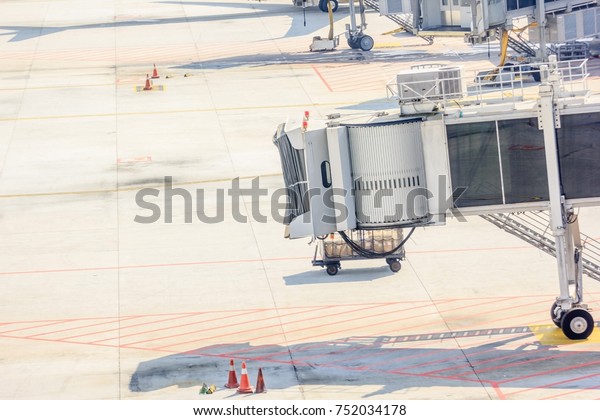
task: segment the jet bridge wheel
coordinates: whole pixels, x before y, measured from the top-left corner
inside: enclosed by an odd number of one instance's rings
[[[592,333],[594,326],[594,321],[592,315],[587,310],[580,308],[573,308],[562,316],[561,323],[561,327],[566,337],[572,340],[582,340],[588,338]]]
[[[559,328],[561,328],[561,324],[562,312],[558,319],[555,318],[555,311],[558,305],[555,301],[551,308],[550,315],[552,322]]]
[[[353,49],[358,49],[359,47],[360,38],[354,37],[349,37],[347,40],[348,46]]]
[[[373,38],[368,35],[364,35],[360,38],[359,39],[358,44],[361,50],[365,51],[369,51],[373,48],[374,44],[374,42]]]

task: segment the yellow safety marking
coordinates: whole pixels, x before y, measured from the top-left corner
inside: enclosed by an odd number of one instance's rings
[[[404,32],[406,31],[402,28],[398,28],[393,30],[392,30],[382,33],[382,35],[390,35],[398,33]]]
[[[188,113],[217,112],[266,109],[297,108],[316,107],[322,107],[339,106],[356,104],[356,102],[347,102],[318,103],[306,104],[274,105],[270,105],[258,106],[258,105],[239,107],[209,108],[199,108],[172,110],[156,111],[125,112],[115,113],[82,114],[60,115],[39,116],[27,117],[22,117],[0,118],[0,121],[22,121],[39,120],[62,119],[92,118],[99,117],[131,116],[146,115]]]
[[[50,196],[79,195],[87,195],[113,193],[132,191],[136,191],[143,187],[144,188],[156,188],[158,189],[164,187],[164,184],[141,184],[137,186],[131,186],[122,188],[91,190],[70,191],[48,192],[14,194],[0,195],[0,199],[7,198],[41,197]],[[235,178],[218,178],[216,179],[199,180],[182,182],[174,182],[172,186],[181,186],[203,184],[223,182],[230,182]],[[241,180],[259,178],[281,176],[281,173],[271,173],[265,174],[244,176],[236,177]]]
[[[600,343],[600,329],[596,328],[594,330],[587,340],[569,340],[564,334],[561,329],[552,324],[553,325],[537,325],[529,326],[530,329],[542,345],[562,345],[584,343]]]
[[[398,43],[393,43],[389,42],[391,43],[376,43],[374,46],[374,48],[397,48],[402,47],[402,45]]]
[[[424,36],[446,37],[459,37],[463,38],[466,35],[468,35],[468,32],[456,31],[432,31],[426,30],[428,31],[419,31],[419,35]]]

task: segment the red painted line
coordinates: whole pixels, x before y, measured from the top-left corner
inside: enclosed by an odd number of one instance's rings
[[[55,321],[44,324],[26,327],[10,330],[5,331],[1,331],[0,334],[4,334],[22,331],[38,328],[41,328],[49,326],[72,322],[72,320],[61,320],[59,321]],[[35,322],[40,322],[38,321],[32,321]]]
[[[507,379],[496,382],[500,385],[511,382],[519,381],[530,378],[543,375],[550,375],[552,374],[570,370],[575,368],[579,368],[591,366],[600,364],[600,361],[586,363],[554,369],[522,376],[510,379]],[[571,356],[570,354],[566,356]]]
[[[323,347],[327,347],[327,344],[321,343],[317,343],[303,348],[303,350],[308,350]],[[269,355],[272,357],[276,357],[282,355],[289,354],[287,349],[280,352]],[[287,346],[288,343],[285,341],[281,342],[275,343],[271,345]],[[411,307],[402,309],[401,311],[406,311],[416,309],[422,306]],[[247,349],[244,349],[231,353],[232,354],[245,352],[247,355]],[[353,348],[350,348],[346,350],[341,350],[340,353],[353,350]],[[329,342],[340,342],[339,340],[332,340]],[[262,346],[259,346],[254,348],[257,349]],[[405,303],[396,303],[399,304],[407,304]],[[346,322],[345,320],[340,322]],[[286,330],[286,334],[288,333]]]
[[[505,395],[497,383],[498,382],[492,382],[491,385],[499,399],[500,400],[505,400],[507,399]]]
[[[130,336],[128,335],[121,335],[120,331],[130,328],[134,328],[146,325],[154,325],[159,323],[172,321],[178,319],[204,315],[195,313],[193,314],[188,314],[180,315],[175,317],[165,318],[157,320],[144,322],[142,323],[123,326],[106,330],[96,331],[78,335],[66,337],[62,339],[69,340],[73,340],[71,339],[92,335],[102,334],[114,331],[119,331],[119,336],[117,337],[121,339]],[[115,338],[110,338],[112,339],[98,340],[92,343],[106,341],[114,339]],[[129,334],[132,335],[137,335],[138,333],[134,334]]]
[[[402,331],[409,331],[418,328],[420,328],[425,325],[434,325],[440,322],[436,320],[426,324],[418,324],[412,327],[404,327]],[[474,307],[478,306],[482,304],[487,304],[499,302],[506,300],[512,299],[514,298],[500,298],[502,299],[497,299],[491,302],[486,302],[467,306],[470,307]],[[378,336],[385,335],[391,331],[389,330],[372,333],[373,336]],[[458,320],[472,317],[470,316],[465,316],[467,317],[454,318],[454,320]],[[514,304],[513,306],[503,309],[506,310],[511,310],[515,308]],[[526,303],[521,306],[526,306],[530,305],[530,303]],[[288,343],[278,343],[280,345],[284,345]],[[483,340],[482,342],[487,342],[490,340]],[[409,308],[406,310],[411,310],[415,308]],[[443,339],[448,339],[453,337],[447,337]],[[287,353],[287,351],[283,351],[280,353]],[[346,350],[351,352],[351,349]],[[340,352],[346,351],[345,349]],[[446,312],[451,310],[446,310]],[[450,334],[450,332],[447,333]]]
[[[462,354],[452,357],[443,359],[439,359],[417,365],[407,366],[407,367],[390,371],[390,373],[401,373],[407,370],[415,368],[422,367],[428,365],[433,365],[443,363],[447,361],[453,360],[465,357],[462,353],[464,352],[466,354],[468,349],[464,349],[460,347],[456,348],[450,349],[440,349],[436,351],[439,353],[443,352],[446,353],[452,351],[456,351]],[[496,347],[491,349],[483,350],[471,353],[466,355],[467,359],[473,356],[490,352],[497,351]],[[486,338],[485,340],[474,343],[471,346],[471,348],[476,348],[485,344],[492,343],[494,342]],[[450,379],[456,379],[458,380],[462,378],[456,378],[453,376],[446,377]],[[434,372],[425,372],[425,374],[431,374]],[[372,365],[378,365],[382,363],[377,363]],[[410,348],[414,350],[414,346]],[[400,357],[399,360],[403,360]]]
[[[519,366],[523,365],[532,364],[544,361],[557,359],[561,358],[561,355],[552,355],[532,360],[528,360],[517,362],[510,363],[485,369],[476,369],[476,373],[479,374],[491,371],[499,371],[511,367]],[[472,371],[467,374],[456,375],[454,376],[458,377],[465,375],[472,374]],[[513,356],[522,356],[525,354],[521,353]],[[518,380],[517,378],[513,380]]]
[[[134,344],[146,343],[154,341],[164,340],[171,338],[191,335],[209,331],[220,330],[224,328],[234,327],[240,325],[247,325],[254,322],[260,322],[280,318],[281,316],[285,316],[301,314],[308,312],[314,312],[316,308],[310,308],[284,315],[279,315],[277,314],[266,318],[243,320],[234,324],[220,325],[199,330],[187,331],[183,333],[167,335],[165,336],[132,342],[124,345],[127,346]],[[230,333],[213,336],[216,338],[223,336],[234,335],[239,334],[245,331],[233,331]],[[172,344],[172,345],[157,347],[155,348],[166,348],[175,346],[179,344]],[[260,327],[258,328],[253,328],[247,331],[253,331],[258,329],[269,328],[267,327]],[[247,315],[247,313],[240,314],[234,315],[226,318],[237,316]],[[202,337],[202,340],[208,340],[214,337]],[[205,321],[201,321],[199,322],[195,322],[189,325],[202,323]],[[217,318],[216,320],[224,319],[222,318]],[[175,328],[167,328],[171,330]],[[164,328],[159,329],[164,331]],[[279,324],[275,324],[277,327]],[[133,335],[139,335],[138,333]],[[104,339],[99,341],[105,341]]]
[[[600,373],[596,373],[594,374],[586,375],[562,381],[549,384],[542,386],[528,389],[531,390],[541,388],[547,388],[558,385],[562,385],[562,384],[586,379],[600,375]],[[557,394],[547,397],[541,398],[541,400],[546,400],[573,394],[582,392],[587,391],[598,389],[600,388],[600,384],[595,386],[587,388],[582,388],[563,393]],[[513,393],[507,395],[513,395]]]
[[[173,329],[205,322],[216,321],[231,318],[242,315],[246,315],[261,312],[267,311],[270,309],[250,309],[241,311],[236,309],[235,311],[221,311],[227,313],[235,312],[233,315],[221,316],[216,318],[206,319],[199,321],[167,327],[159,328],[152,330],[146,330],[132,334],[120,335],[119,333],[119,338],[124,338],[169,329]],[[134,324],[119,328],[113,328],[112,330],[108,330],[84,334],[75,337],[81,337],[87,335],[92,335],[101,334],[113,331],[120,331],[129,328],[134,328],[149,325],[159,324],[163,322],[168,322],[177,319],[186,318],[192,316],[196,316],[205,315],[212,312],[195,312],[190,314],[184,314],[180,316],[172,318],[164,318],[154,321],[145,322],[140,324]],[[107,338],[102,340],[92,341],[92,343],[98,343],[105,341],[113,340],[117,337]],[[69,338],[75,338],[73,337],[66,337]]]
[[[323,76],[316,67],[317,66],[312,65],[311,66],[314,71],[330,92],[333,92],[333,90],[329,84]]]
[[[482,305],[486,305],[495,303],[511,299],[513,298],[500,298],[502,299],[497,299],[490,302],[488,301],[480,303],[469,305],[463,306],[459,309],[462,309],[476,307]],[[440,311],[437,312],[441,313],[448,312],[456,310],[457,309],[451,308],[453,309],[448,309]],[[354,349],[350,349],[346,350],[342,350],[341,352],[336,352],[336,354],[342,353],[353,350]],[[380,336],[384,334],[375,333],[370,336]],[[416,327],[409,327],[406,329],[411,330],[409,329],[413,329]],[[326,354],[323,355],[318,357],[324,357],[328,355]],[[419,323],[418,327],[422,326]],[[312,361],[316,358],[311,358]],[[426,335],[428,334],[423,334]],[[430,340],[429,343],[431,342]],[[297,360],[299,359],[294,359]]]
[[[223,264],[229,264],[282,261],[299,260],[310,260],[310,256],[304,257],[284,257],[257,259],[223,260],[182,262],[170,263],[133,265],[119,266],[108,266],[73,268],[63,268],[38,270],[20,271],[0,272],[0,276],[9,275],[18,275],[39,274],[52,273],[75,272],[100,271],[113,270],[135,269],[154,268],[162,268],[184,266]],[[470,252],[484,252],[506,250],[533,249],[529,246],[514,246],[512,247],[467,248],[461,249],[451,249],[411,251],[411,254],[424,254],[447,253]]]
[[[432,361],[426,362],[419,364],[406,367],[398,370],[402,371],[411,369],[420,368],[432,365],[440,365],[438,364],[449,362],[453,360],[465,358],[461,348],[456,348],[454,349],[442,349],[448,352],[453,351],[461,353],[457,355],[452,357],[448,357],[444,359],[437,359]],[[496,347],[474,353],[466,356],[466,361],[469,362],[470,361],[469,357],[487,353],[497,351]],[[449,370],[457,369],[460,367],[452,367],[450,368],[440,369],[438,370],[425,372],[431,374],[437,374]]]
[[[252,263],[264,261],[276,261],[299,260],[310,260],[310,257],[287,257],[283,258],[251,259],[229,260],[207,261],[185,262],[172,263],[152,264],[117,266],[107,266],[93,267],[73,268],[51,269],[42,270],[22,271],[4,272],[0,272],[0,275],[12,275],[35,274],[74,272],[101,271],[112,270],[138,269],[151,268],[158,268],[201,265],[224,264],[248,263]]]
[[[265,330],[264,329],[277,327],[283,325],[288,325],[294,323],[311,321],[312,320],[323,319],[323,318],[368,310],[384,306],[388,306],[391,304],[380,304],[376,305],[363,308],[353,309],[348,311],[344,311],[333,314],[328,314],[320,316],[293,321],[286,323],[278,323],[263,327],[259,327],[241,331],[236,331],[229,333],[208,337],[203,337],[188,341],[165,346],[157,347],[162,349],[165,348],[182,345],[190,343],[218,338],[255,331]],[[295,331],[282,331],[282,333],[272,334],[264,336],[256,337],[244,340],[249,342],[262,338],[277,336],[283,334],[288,334]],[[307,312],[313,312],[314,308],[307,311],[303,311],[291,314],[291,315],[295,315]],[[311,326],[297,330],[298,331],[315,328],[315,324]],[[168,338],[184,335],[190,335],[190,333],[186,333],[167,337]],[[210,329],[218,329],[224,327],[216,327]],[[279,318],[279,316],[266,319]],[[334,322],[334,324],[347,321]]]
[[[525,352],[521,352],[514,354],[507,355],[489,359],[482,361],[475,366],[473,364],[473,369],[478,373],[487,371],[492,370],[496,370],[496,368],[484,370],[478,370],[478,367],[485,365],[485,364],[501,360],[504,360],[516,357],[521,357],[525,355],[529,356],[531,354],[542,352],[546,352],[549,350],[546,348],[542,349],[538,349]],[[447,371],[464,368],[466,367],[464,366],[460,367],[451,367],[434,371],[428,372],[438,374]],[[466,374],[470,374],[473,372],[469,372]],[[532,363],[536,361],[533,359]],[[462,376],[460,375],[453,375],[456,376]],[[492,349],[497,350],[498,349]]]
[[[44,342],[58,344],[69,344],[88,345],[104,347],[117,348],[123,347],[118,345],[100,344],[91,344],[83,342],[71,341],[67,341],[52,339],[48,339],[36,337],[32,338],[27,338],[16,336],[4,335],[0,334],[0,337],[4,338],[15,339],[22,339],[27,340]],[[157,352],[165,353],[174,354],[174,352],[157,350]],[[136,348],[134,347],[130,349],[139,350],[149,350],[144,348]]]
[[[132,343],[133,344],[138,344],[144,342],[149,342],[162,340],[175,337],[186,336],[202,332],[211,331],[242,325],[246,325],[258,322],[261,322],[274,319],[278,319],[284,316],[292,316],[309,312],[314,312],[316,308],[310,307],[312,308],[283,315],[279,315],[279,314],[265,318],[257,319],[252,319],[234,324],[230,324],[223,326],[216,326],[199,330],[155,338]],[[214,338],[218,338],[226,336],[235,335],[250,331],[259,330],[280,326],[282,323],[276,323],[268,326],[239,331],[233,331],[229,333],[208,337],[202,337],[189,342],[193,342],[201,340],[204,341]],[[159,348],[166,348],[183,344],[181,343],[175,343],[170,345],[158,347]],[[328,309],[331,307],[324,306],[319,309]],[[304,320],[293,321],[296,322],[303,322]],[[352,311],[358,310],[356,309]]]
[[[26,337],[24,338],[29,338],[58,333],[68,331],[77,330],[85,328],[88,328],[96,326],[109,324],[116,323],[124,321],[131,319],[135,319],[135,317],[127,317],[129,318],[113,319],[115,320],[106,321],[99,323],[80,326],[73,327],[59,330],[55,330],[47,332],[35,334]],[[71,337],[66,337],[63,339],[68,339]]]
[[[347,328],[338,330],[330,331],[324,333],[306,337],[300,338],[302,339],[291,340],[287,343],[299,342],[324,336],[343,333],[343,332],[352,331],[356,329],[356,327]],[[385,313],[378,314],[367,316],[360,319],[376,317],[398,313],[411,309],[421,309],[421,307],[414,308],[406,308]],[[414,316],[404,318],[404,320],[423,317],[425,315],[434,315],[438,312],[429,312],[427,313],[414,315]],[[384,324],[396,323],[396,320],[387,320],[376,323],[370,323],[369,326],[376,326]],[[320,327],[332,325],[337,325],[341,323],[356,321],[354,320],[346,320],[348,321],[330,323],[328,324],[320,325]],[[292,331],[286,331],[286,334],[288,334],[304,330],[309,330],[314,328],[314,326]],[[263,337],[257,337],[260,338],[265,338],[269,336],[265,336]]]

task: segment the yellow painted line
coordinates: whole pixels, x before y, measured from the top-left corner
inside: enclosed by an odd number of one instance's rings
[[[393,30],[392,30],[382,33],[382,35],[390,35],[398,33],[404,32],[406,31],[402,28],[398,28]]]
[[[155,188],[159,189],[165,186],[163,184],[142,184],[135,186],[131,186],[124,188],[90,190],[70,191],[48,192],[14,194],[0,195],[0,199],[7,198],[18,198],[39,197],[54,196],[77,195],[88,195],[114,193],[121,192],[136,191],[142,188]],[[235,178],[216,178],[218,179],[213,179],[179,182],[180,183],[174,182],[172,186],[180,186],[204,184],[224,182],[230,182]],[[237,178],[241,180],[259,178],[281,176],[281,173],[270,173],[268,174],[246,176],[241,176]]]
[[[356,102],[333,102],[331,103],[293,104],[285,105],[268,105],[258,106],[258,105],[239,107],[209,108],[199,108],[172,110],[156,111],[123,112],[119,113],[76,114],[66,115],[56,115],[24,117],[0,118],[0,121],[23,121],[40,120],[63,119],[93,118],[104,117],[149,115],[166,114],[189,113],[217,112],[238,111],[246,110],[267,109],[296,108],[318,107],[333,106],[338,106],[356,104]]]
[[[374,46],[374,48],[399,48],[403,46],[399,43],[376,43]]]
[[[419,31],[419,35],[424,36],[445,37],[459,37],[463,38],[464,36],[468,34],[468,32],[456,31]]]
[[[570,340],[564,335],[561,329],[553,325],[534,325],[529,327],[532,332],[536,337],[540,344],[545,345],[569,345],[584,343],[600,343],[600,330],[596,327],[587,340]]]

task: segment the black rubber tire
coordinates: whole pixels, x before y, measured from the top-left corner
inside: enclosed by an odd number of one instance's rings
[[[373,48],[374,44],[374,42],[373,38],[368,35],[363,35],[359,40],[358,45],[361,50],[365,51],[369,51]]]
[[[395,273],[400,271],[401,269],[401,264],[399,260],[395,260],[391,262],[390,261],[389,266],[390,270]]]
[[[338,267],[334,265],[329,265],[326,267],[326,271],[328,275],[333,276],[337,274],[338,272]]]
[[[550,313],[550,317],[553,323],[559,328],[561,328],[561,319],[560,319],[557,321],[554,317],[554,312],[557,306],[557,302],[554,302],[551,308]]]
[[[328,12],[327,1],[328,0],[320,0],[318,6],[321,11],[326,13]],[[332,4],[332,13],[336,12],[338,8],[339,5],[338,0],[329,0]]]
[[[583,340],[588,338],[594,330],[594,323],[592,315],[587,310],[579,308],[573,308],[563,315],[561,321],[561,328],[566,337],[572,340]]]
[[[358,42],[360,41],[356,38],[348,38],[347,41],[349,47],[353,49],[358,49],[359,47]]]

